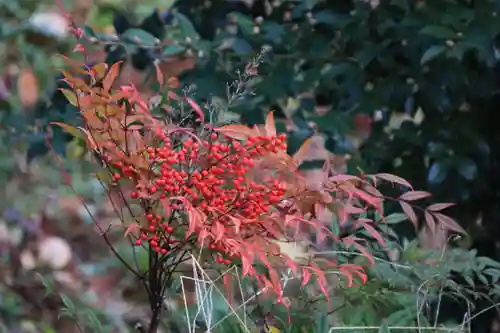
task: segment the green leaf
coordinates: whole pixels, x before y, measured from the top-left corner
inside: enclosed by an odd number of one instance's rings
[[[251,53],[253,50],[252,46],[244,39],[242,38],[236,38],[232,40],[232,44],[231,45],[234,52],[240,54],[244,54]]]
[[[380,326],[379,333],[390,333],[390,332],[387,322],[383,321],[385,322]]]
[[[174,12],[174,15],[177,20],[182,34],[184,38],[188,37],[192,39],[192,40],[196,40],[199,39],[199,35],[191,21],[184,15],[178,12]]]
[[[253,30],[254,24],[252,20],[247,16],[243,14],[237,12],[233,12],[228,15],[236,20],[236,23],[241,30],[243,34],[248,35],[253,35]]]
[[[394,213],[392,214],[391,214],[384,219],[386,220],[381,222],[383,223],[392,224],[397,224],[404,221],[408,220],[408,216],[402,213]]]
[[[74,313],[67,310],[69,309],[66,308],[61,308],[58,315],[58,319],[64,318],[65,317],[74,319]]]
[[[36,273],[40,279],[46,290],[46,296],[51,295],[53,292],[53,286],[52,281],[50,281],[44,277],[44,276],[39,273]]]
[[[419,32],[422,34],[428,35],[436,38],[443,39],[451,39],[456,37],[456,33],[452,30],[446,27],[442,26],[433,25],[429,25],[425,27]]]
[[[174,44],[173,45],[169,45],[164,48],[163,52],[163,56],[166,57],[177,55],[184,52],[186,49],[186,47],[182,45]]]
[[[99,332],[97,333],[104,332],[103,326],[101,322],[94,311],[88,311],[87,316],[88,322],[89,320],[89,325],[93,330],[95,332]]]
[[[76,310],[75,306],[72,300],[67,296],[63,294],[59,296],[61,297],[60,298],[63,303],[65,307],[64,310],[65,310],[69,313],[67,314],[75,314]]]
[[[156,37],[144,30],[136,28],[132,28],[127,30],[121,35],[121,39],[135,45],[140,46],[150,47],[154,46],[159,45],[160,41]]]
[[[492,280],[492,284],[496,284],[500,279],[500,270],[492,268],[488,268],[483,271],[484,274],[491,276]]]
[[[478,263],[484,267],[494,267],[500,269],[500,262],[498,262],[488,257],[478,257],[477,259]]]
[[[444,53],[447,48],[445,45],[434,45],[427,49],[423,55],[421,59],[421,65],[423,65],[430,61],[434,59],[443,53]]]
[[[406,325],[410,323],[414,316],[413,311],[410,309],[409,311],[406,307],[405,309],[393,312],[387,319],[387,324],[393,325],[395,326],[402,325]]]

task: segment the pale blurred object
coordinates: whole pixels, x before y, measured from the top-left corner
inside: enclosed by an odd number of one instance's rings
[[[67,241],[59,237],[51,236],[40,241],[38,248],[38,258],[41,264],[48,265],[51,269],[58,270],[65,268],[71,262],[72,256],[72,251]]]
[[[39,86],[38,79],[35,74],[31,68],[23,68],[19,74],[17,85],[17,90],[19,95],[19,99],[23,107],[28,108],[35,106],[38,101],[39,95]]]
[[[30,25],[37,30],[45,34],[60,40],[65,38],[68,34],[69,23],[67,19],[60,13],[55,10],[51,11],[35,13],[30,17],[29,22]]]

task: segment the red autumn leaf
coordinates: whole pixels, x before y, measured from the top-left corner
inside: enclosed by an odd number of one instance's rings
[[[435,220],[431,214],[427,211],[425,213],[425,218],[427,227],[428,227],[432,234],[435,234],[436,230],[436,224]]]
[[[328,178],[328,181],[331,182],[336,183],[355,182],[360,182],[362,181],[361,178],[360,178],[356,176],[345,174],[340,174]]]
[[[308,267],[303,267],[302,270],[302,279],[301,288],[303,288],[307,285],[311,278],[311,274]]]
[[[371,254],[362,246],[356,241],[361,239],[351,236],[349,237],[344,238],[344,242],[345,246],[349,247],[353,246],[370,261],[373,266],[375,263],[374,259],[372,254]]]
[[[414,201],[429,197],[432,195],[428,192],[422,191],[410,191],[403,194],[399,197],[399,199],[407,201]]]
[[[124,238],[125,238],[130,234],[135,235],[133,236],[138,236],[140,233],[140,228],[139,224],[135,223],[131,223],[133,224],[129,224],[126,229],[124,234]]]
[[[368,233],[377,240],[377,241],[380,245],[385,246],[385,242],[380,233],[369,223],[364,223],[363,226]]]
[[[352,274],[348,271],[344,271],[346,270],[342,271],[343,275],[347,277],[348,281],[348,288],[352,288],[353,284],[353,278]]]
[[[329,311],[331,308],[331,302],[327,288],[328,283],[326,279],[325,274],[320,268],[313,263],[313,264],[310,265],[310,269],[315,273],[317,282],[320,289],[327,300]]]
[[[435,212],[438,212],[455,205],[454,203],[438,203],[430,205],[427,208],[427,210]]]
[[[214,242],[216,243],[218,242],[224,237],[225,231],[224,225],[218,221],[215,221],[214,224],[214,228],[215,226],[213,233],[215,235],[215,239]]]
[[[187,101],[196,113],[198,116],[201,123],[204,123],[205,119],[205,115],[202,109],[201,108],[195,101],[188,97],[186,97],[186,99]]]
[[[251,262],[245,254],[242,254],[241,258],[242,264],[242,277],[244,277],[250,274],[253,267],[252,266]]]
[[[411,189],[413,188],[411,184],[407,181],[402,178],[391,174],[385,173],[377,173],[379,174],[375,174],[374,176],[392,183],[396,183],[407,187]]]
[[[453,219],[450,217],[441,213],[433,212],[433,216],[441,223],[442,223],[445,229],[457,232],[462,234],[466,234],[465,230]]]
[[[296,277],[298,270],[297,265],[293,259],[292,259],[287,255],[282,253],[281,255],[285,260],[288,267],[290,267],[290,268],[292,272],[294,277]]]
[[[242,223],[241,219],[240,219],[236,217],[231,215],[230,218],[232,221],[234,225],[235,231],[238,235],[240,233],[241,223]]]
[[[382,201],[381,199],[371,195],[361,190],[356,189],[354,190],[353,190],[352,194],[371,206],[375,207],[378,210],[380,210]]]
[[[371,265],[375,265],[375,262],[372,254],[364,247],[360,244],[356,242],[353,242],[352,245],[356,248],[357,248],[360,253],[361,253],[370,261]]]
[[[418,226],[418,219],[413,208],[407,203],[400,201],[399,203],[403,211],[410,221],[410,223],[411,221],[414,225],[416,229]]]
[[[165,216],[168,217],[170,216],[172,212],[171,207],[169,200],[165,199],[160,199],[160,201],[162,204],[164,208],[165,212]]]

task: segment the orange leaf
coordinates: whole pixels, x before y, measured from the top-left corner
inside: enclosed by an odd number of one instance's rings
[[[119,61],[112,65],[102,82],[104,92],[109,92],[118,75],[121,63],[123,62]]]
[[[414,201],[428,197],[432,196],[431,195],[429,192],[421,191],[410,191],[403,194],[399,197],[399,199],[407,201]]]
[[[273,111],[272,111],[268,113],[265,124],[266,135],[271,136],[276,136],[276,130],[274,116]]]
[[[304,159],[304,158],[307,154],[312,141],[312,138],[308,138],[301,146],[297,151],[292,157],[292,161],[297,165],[301,165]]]
[[[39,85],[38,80],[32,69],[26,68],[21,71],[18,78],[17,85],[17,90],[19,95],[19,99],[23,107],[33,107],[38,102],[39,94]]]
[[[78,138],[84,139],[85,140],[86,138],[83,132],[80,130],[74,127],[64,123],[58,122],[52,122],[49,124],[55,125],[60,127],[65,131],[70,134]]]
[[[155,61],[154,64],[156,72],[156,78],[160,86],[160,88],[163,88],[164,84],[164,76],[158,63],[158,62]]]
[[[103,79],[106,74],[107,68],[108,70],[108,65],[105,63],[96,63],[92,68],[92,73],[94,74],[94,78],[98,81],[102,79]]]
[[[245,140],[249,138],[247,137],[257,136],[258,134],[255,129],[253,129],[243,125],[228,125],[213,129],[215,130],[215,131],[234,139],[243,140]]]
[[[87,71],[82,68],[83,66],[82,64],[75,61],[66,56],[62,55],[58,55],[63,58],[63,59],[71,68],[71,69],[80,74],[89,75],[88,71]]]

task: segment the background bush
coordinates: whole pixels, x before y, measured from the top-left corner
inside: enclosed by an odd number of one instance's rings
[[[355,173],[357,166],[368,172],[391,172],[406,178],[416,187],[431,190],[440,201],[460,203],[451,210],[471,236],[458,242],[465,249],[475,248],[479,255],[499,260],[499,204],[497,110],[499,80],[497,38],[500,28],[498,16],[500,5],[497,1],[407,0],[333,1],[208,1],[184,0],[162,4],[148,3],[125,12],[123,3],[98,3],[93,12],[81,15],[91,19],[86,30],[87,37],[97,41],[95,51],[106,45],[106,55],[96,54],[111,63],[124,59],[128,66],[124,77],[142,81],[154,76],[154,60],[165,72],[178,74],[183,89],[201,104],[208,103],[207,118],[213,109],[225,110],[224,121],[240,120],[250,125],[263,122],[266,113],[273,109],[281,119],[279,126],[291,137],[290,150],[296,149],[309,135],[320,134],[325,140],[325,148],[336,155],[351,154],[346,166]],[[63,121],[78,124],[75,110],[55,90],[54,68],[62,65],[54,58],[53,66],[46,66],[49,55],[68,52],[73,46],[25,23],[35,10],[26,3],[8,1],[0,5],[15,17],[1,22],[2,50],[16,50],[9,57],[21,70],[6,74],[9,94],[3,95],[0,109],[5,140],[9,147],[22,151],[30,160],[49,151],[45,143],[45,134],[50,131],[57,153],[66,153],[71,137],[58,129],[48,127],[49,121]],[[20,95],[15,83],[29,70],[37,77],[37,104],[29,103],[29,95]],[[242,74],[245,66],[263,50],[257,79],[248,79]],[[230,95],[236,95],[228,106],[228,84],[236,80],[244,83],[230,86]],[[397,229],[410,239],[414,238],[413,230]],[[111,36],[111,24],[118,36],[117,40]],[[483,327],[489,326],[489,319],[485,319]]]

